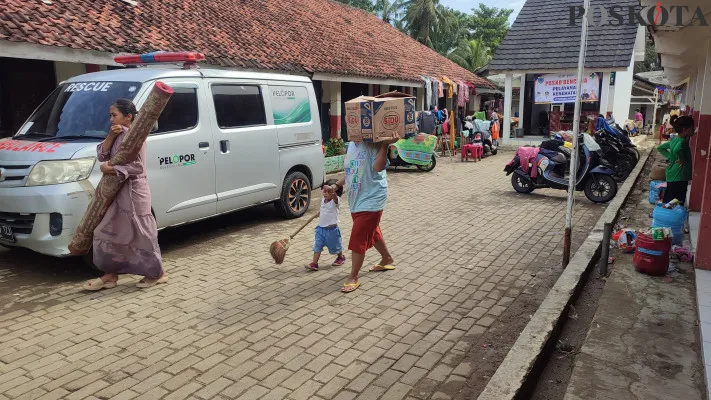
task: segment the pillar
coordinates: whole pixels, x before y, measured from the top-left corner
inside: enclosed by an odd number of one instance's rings
[[[525,99],[526,79],[526,74],[522,74],[520,78],[520,85],[519,108],[519,122],[518,127],[523,129],[524,125]]]
[[[331,81],[328,86],[329,88],[330,114],[330,138],[337,138],[341,137],[341,124],[342,120],[341,113],[342,102],[341,91],[341,82],[335,82]]]
[[[424,87],[418,87],[416,91],[416,109],[421,110],[425,110],[426,108],[424,99],[425,93],[426,92]]]
[[[610,110],[609,106],[610,104],[609,99],[610,101],[610,82],[611,72],[602,73],[602,89],[600,97],[600,114],[606,116]]]
[[[373,96],[374,94],[374,85],[370,84],[368,86],[368,96]]]
[[[612,113],[613,117],[620,125],[624,124],[625,120],[629,118],[631,104],[632,89],[634,81],[634,75],[633,71],[634,67],[634,61],[632,60],[626,71],[617,71],[616,76],[614,102]]]
[[[383,94],[388,93],[390,90],[390,86],[388,85],[380,85],[380,92],[378,93]]]
[[[709,52],[707,48],[702,48],[701,52],[706,53],[705,57],[700,57],[699,68],[697,72],[697,86],[695,92],[695,111],[693,116],[697,124],[697,133],[692,140],[690,144],[692,151],[692,183],[689,196],[689,202],[688,206],[691,211],[701,211],[702,203],[704,192],[704,185],[703,181],[708,157],[702,153],[706,151],[709,144],[709,135],[711,132],[711,121],[708,119],[711,114],[711,61]]]
[[[711,241],[711,163],[708,158],[711,151],[711,40],[707,40],[704,49],[706,53],[703,89],[699,114],[699,120],[695,150],[697,152],[693,165],[692,193],[701,194],[701,210],[698,242],[695,264],[697,268],[711,270],[711,246],[708,245]]]
[[[512,88],[513,74],[509,72],[505,76],[505,82],[504,117],[502,130],[503,132],[503,142],[506,143],[510,140],[511,136],[511,118],[512,96]]]

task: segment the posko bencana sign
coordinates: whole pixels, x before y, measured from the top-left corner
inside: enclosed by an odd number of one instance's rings
[[[542,104],[575,103],[576,97],[577,74],[546,74],[538,77],[535,81],[535,103]],[[600,76],[596,73],[592,73],[584,76],[581,88],[582,91],[581,98],[583,102],[592,102],[599,101],[600,93]]]

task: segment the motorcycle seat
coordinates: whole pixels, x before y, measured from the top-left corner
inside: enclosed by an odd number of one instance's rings
[[[567,160],[566,156],[560,153],[559,153],[551,159],[553,160],[553,161],[560,164],[563,164],[567,162]]]

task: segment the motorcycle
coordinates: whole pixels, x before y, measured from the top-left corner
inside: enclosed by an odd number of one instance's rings
[[[413,166],[424,172],[431,172],[436,166],[435,148],[437,141],[437,136],[425,134],[418,134],[410,137],[404,138],[391,145],[389,149],[389,162],[391,167],[409,167]]]
[[[612,119],[606,120],[600,115],[596,122],[596,131],[601,130],[608,134],[619,141],[624,153],[631,155],[634,159],[635,164],[640,159],[641,155],[636,145],[633,144],[629,137],[621,127]]]
[[[622,143],[607,134],[603,131],[595,131],[595,140],[600,146],[603,157],[611,163],[615,172],[615,180],[622,183],[630,175],[636,165],[637,162],[633,156],[625,152]]]
[[[525,173],[518,150],[516,157],[504,168],[507,176],[511,175],[512,186],[517,192],[526,194],[540,188],[550,188],[562,190],[568,190],[569,181],[566,175],[569,163],[565,153],[544,149],[539,149],[536,159],[525,168]],[[583,133],[580,140],[580,160],[576,176],[575,191],[583,191],[588,199],[595,203],[607,203],[615,197],[618,189],[617,183],[613,177],[615,172],[600,159],[599,151],[594,151],[595,147],[591,150],[593,138],[585,139]],[[536,168],[537,175],[533,177],[533,168]]]

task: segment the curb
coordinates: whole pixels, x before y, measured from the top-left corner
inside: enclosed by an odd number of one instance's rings
[[[584,282],[584,278],[599,258],[605,222],[614,223],[632,190],[636,185],[654,147],[653,142],[651,147],[643,149],[643,153],[633,172],[620,189],[616,197],[611,201],[587,238],[574,255],[570,262],[522,332],[478,398],[478,400],[497,400],[516,399],[524,393],[529,384],[528,380],[533,370],[546,360],[542,355],[554,339],[565,321],[564,314]],[[646,144],[645,140],[637,144]]]

